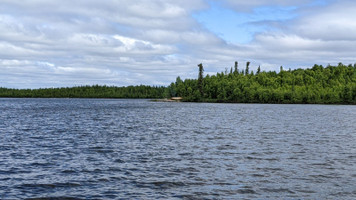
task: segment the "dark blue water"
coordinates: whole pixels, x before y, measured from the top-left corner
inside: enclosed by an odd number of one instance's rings
[[[0,99],[0,199],[48,198],[109,199],[356,199],[356,106],[314,105],[279,105],[233,104],[160,103],[141,100],[62,99]]]

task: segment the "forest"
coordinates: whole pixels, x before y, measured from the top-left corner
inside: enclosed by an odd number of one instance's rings
[[[109,86],[104,86],[95,85],[91,86],[86,86],[55,88],[29,89],[14,89],[0,88],[0,97],[23,98],[150,98],[163,98],[168,95],[164,93],[167,91],[167,87],[149,86],[142,85],[136,86],[121,87]]]
[[[198,79],[187,79],[183,81],[180,77],[177,77],[176,82],[169,85],[168,88],[170,96],[182,96],[184,101],[201,102],[249,103],[307,104],[356,104],[356,64],[347,66],[340,63],[336,66],[329,65],[325,67],[315,64],[312,68],[306,69],[285,70],[281,65],[279,73],[272,71],[261,71],[260,65],[255,73],[249,70],[250,62],[247,62],[245,68],[239,71],[238,62],[235,62],[234,67],[212,76],[209,75],[203,76],[203,68],[202,64],[198,64],[199,70]]]
[[[286,70],[281,66],[279,72],[273,71],[262,71],[260,65],[256,72],[249,70],[250,62],[247,62],[245,67],[240,71],[237,61],[233,67],[215,75],[208,75],[204,76],[204,69],[202,64],[198,64],[199,70],[198,79],[187,79],[183,80],[178,76],[175,81],[166,87],[162,86],[147,86],[143,85],[122,87],[99,85],[56,88],[24,89],[18,89],[0,88],[0,97],[31,98],[141,98],[156,99],[176,97],[182,97],[185,102],[208,102],[231,103],[267,103],[290,104],[356,104],[356,64],[345,65],[340,63],[336,66],[329,65],[325,67],[315,64],[312,68],[302,69]]]

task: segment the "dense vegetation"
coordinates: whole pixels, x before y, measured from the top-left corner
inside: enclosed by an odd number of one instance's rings
[[[93,86],[85,86],[66,88],[56,88],[34,89],[14,89],[0,88],[0,97],[19,97],[42,98],[162,98],[166,96],[165,92],[167,87],[156,87],[140,85],[140,86],[117,87],[111,86],[103,86],[95,85]]]
[[[279,73],[273,71],[267,72],[261,71],[260,66],[255,73],[249,70],[249,61],[244,70],[239,70],[237,61],[235,67],[215,75],[210,76],[208,75],[201,80],[203,67],[198,65],[200,70],[198,80],[194,79],[187,79],[183,81],[180,77],[177,77],[176,82],[171,84],[168,88],[170,96],[179,96],[183,97],[185,101],[208,102],[223,102],[246,103],[281,103],[324,104],[356,104],[356,64],[346,66],[341,63],[337,66],[330,66],[324,67],[320,65],[315,65],[310,69],[306,69],[284,70],[282,66]]]
[[[274,71],[264,72],[259,66],[256,73],[248,69],[250,64],[248,61],[244,70],[239,70],[237,61],[235,66],[229,70],[210,76],[211,75],[203,76],[203,64],[198,64],[199,72],[198,79],[187,79],[183,81],[180,77],[177,77],[176,82],[172,83],[167,87],[143,86],[145,85],[124,87],[104,86],[95,85],[93,86],[83,86],[67,88],[22,89],[16,89],[0,88],[0,97],[20,97],[43,98],[150,98],[183,97],[183,101],[202,102],[254,103],[270,103],[335,104],[356,104],[356,64],[346,66],[340,63],[336,66],[330,66],[324,67],[320,65],[315,65],[310,69],[306,69],[284,70],[282,66],[279,73]]]

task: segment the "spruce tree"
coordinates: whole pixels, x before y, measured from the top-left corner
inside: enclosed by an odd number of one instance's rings
[[[259,74],[261,69],[260,68],[260,64],[257,70],[256,74]]]
[[[238,74],[238,63],[239,62],[235,61],[234,72],[234,74]]]
[[[198,65],[199,69],[198,84],[198,88],[200,92],[201,96],[203,96],[203,71],[204,71],[202,63],[201,63],[199,64]]]
[[[245,76],[246,75],[250,74],[249,73],[249,67],[250,63],[249,60],[246,64]]]

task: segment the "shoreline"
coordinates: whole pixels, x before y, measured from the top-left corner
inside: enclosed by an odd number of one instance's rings
[[[308,103],[294,102],[296,103],[290,102],[284,102],[286,103],[281,102],[277,103],[278,102],[245,102],[215,101],[203,101],[205,100],[199,101],[188,101],[181,99],[178,100],[174,99],[165,98],[161,99],[149,98],[118,98],[112,97],[114,98],[108,97],[1,97],[0,95],[0,99],[101,99],[116,100],[114,99],[123,100],[139,100],[139,99],[143,100],[147,100],[153,102],[165,102],[172,103],[170,102],[177,103],[203,103],[224,104],[265,104],[286,105],[351,105],[355,106],[356,104],[350,103]]]

